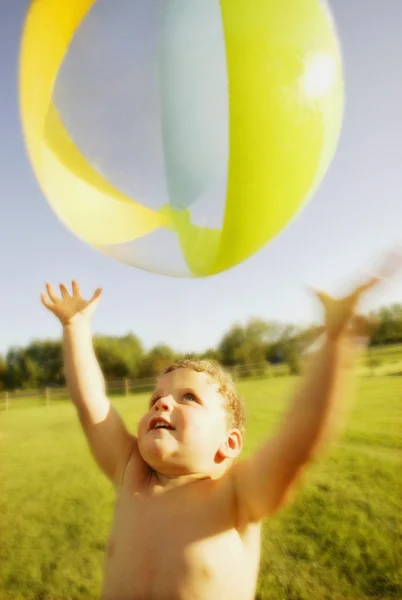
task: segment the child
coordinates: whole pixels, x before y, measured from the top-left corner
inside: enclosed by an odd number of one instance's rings
[[[241,451],[245,419],[243,407],[230,380],[220,369],[206,362],[182,361],[173,365],[160,377],[146,413],[139,422],[137,436],[131,435],[106,396],[104,380],[93,350],[90,321],[101,294],[99,289],[88,302],[81,297],[77,283],[73,282],[71,296],[64,285],[60,285],[61,298],[56,295],[51,285],[47,284],[47,295],[42,294],[42,302],[62,322],[66,379],[71,395],[94,458],[116,489],[116,504],[114,521],[106,554],[102,599],[108,600],[252,600],[255,594],[260,554],[261,521],[275,513],[289,501],[305,469],[314,458],[326,437],[344,390],[345,376],[367,322],[355,316],[355,308],[362,295],[377,283],[377,277],[344,298],[337,300],[323,293],[318,294],[325,311],[325,341],[312,362],[276,435],[247,460],[237,460]]]

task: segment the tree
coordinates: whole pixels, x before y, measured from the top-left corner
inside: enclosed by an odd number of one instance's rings
[[[123,337],[99,336],[95,336],[94,341],[94,348],[104,376],[108,380],[117,379],[125,377],[137,377],[140,370],[141,363],[143,356],[143,348],[139,339],[135,335],[131,333]]]
[[[32,387],[42,387],[54,385],[65,385],[62,342],[59,340],[37,340],[29,344],[24,351],[25,360],[28,361],[27,367],[31,375]],[[32,381],[33,377],[36,380],[34,385]]]
[[[252,318],[243,326],[236,324],[225,334],[218,348],[222,363],[228,367],[239,365],[243,367],[242,371],[244,375],[250,375],[265,369],[263,364],[266,360],[267,345],[277,334],[277,324],[264,321],[258,318]]]
[[[303,348],[306,346],[306,335],[297,326],[290,324],[285,324],[277,328],[277,333],[278,337],[270,344],[268,344],[266,352],[266,358],[271,364],[285,363],[288,365],[291,374],[299,374],[301,370],[301,356]]]
[[[7,366],[3,379],[5,385],[8,389],[25,388],[37,388],[49,385],[56,385],[65,383],[63,368],[62,346],[60,341],[35,341],[31,343],[25,348],[11,348],[8,353],[6,358]]]
[[[0,390],[1,390],[7,387],[7,374],[8,370],[7,363],[3,356],[1,354],[0,357]]]
[[[378,323],[378,327],[374,334],[373,339],[373,344],[382,344],[402,342],[402,304],[394,304],[388,307],[382,307],[376,312],[372,313],[372,318]]]
[[[254,317],[244,325],[234,324],[225,334],[216,349],[211,348],[201,353],[190,353],[185,356],[197,359],[215,360],[228,367],[240,365],[242,374],[254,374],[264,363],[287,363],[292,374],[300,373],[301,356],[323,332],[323,326],[313,325],[302,330],[293,325],[265,321]],[[35,340],[25,348],[11,347],[5,358],[0,356],[0,389],[30,388],[65,384],[63,361],[62,342],[58,340]],[[94,343],[95,351],[106,379],[149,377],[155,377],[179,356],[168,346],[161,343],[145,355],[140,339],[133,334],[133,332],[121,337],[105,336],[95,336]],[[402,342],[402,304],[394,304],[387,307],[382,307],[369,316],[378,324],[371,341],[372,345]],[[367,364],[371,367],[375,366],[374,361],[369,358]]]
[[[243,344],[238,348],[236,353],[237,363],[250,368],[253,365],[259,365],[265,361],[266,349],[267,341],[270,330],[269,324],[259,319],[252,319],[244,326],[244,337]]]
[[[160,344],[151,349],[145,357],[143,357],[139,373],[140,377],[147,378],[155,377],[161,374],[171,363],[175,361],[177,357],[174,351],[169,346],[162,344]]]
[[[207,360],[220,363],[222,361],[222,357],[221,354],[218,349],[209,348],[203,352],[198,356],[199,360]]]
[[[222,358],[222,363],[226,366],[234,366],[238,360],[238,349],[243,346],[245,339],[245,335],[244,328],[238,324],[234,324],[231,328],[224,336],[219,344],[218,351]]]
[[[23,360],[23,350],[20,348],[12,347],[8,352],[6,357],[7,365],[7,374],[6,387],[9,389],[16,389],[24,387],[24,384],[26,377]]]

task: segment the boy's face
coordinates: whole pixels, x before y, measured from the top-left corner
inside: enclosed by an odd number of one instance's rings
[[[138,444],[140,453],[147,464],[156,471],[169,476],[198,473],[212,474],[216,470],[216,466],[223,462],[225,458],[234,458],[233,452],[238,453],[241,445],[241,435],[237,430],[229,429],[227,423],[227,415],[224,408],[224,399],[218,391],[218,385],[208,374],[196,372],[190,369],[180,368],[164,375],[158,381],[157,388],[151,398],[148,412],[140,420],[138,428]]]

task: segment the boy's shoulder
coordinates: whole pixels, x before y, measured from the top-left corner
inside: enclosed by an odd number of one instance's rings
[[[147,463],[143,459],[138,448],[138,440],[133,437],[133,442],[130,454],[125,466],[118,486],[116,487],[121,491],[130,491],[134,492],[143,490],[148,485],[152,471]]]

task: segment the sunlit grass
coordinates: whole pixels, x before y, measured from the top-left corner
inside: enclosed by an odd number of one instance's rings
[[[306,475],[304,484],[294,503],[265,525],[258,598],[269,600],[349,600],[390,599],[402,597],[401,557],[402,553],[400,506],[400,452],[402,445],[400,432],[402,379],[398,377],[376,377],[360,379],[357,397],[347,428],[340,439]],[[47,406],[33,405],[4,412],[0,415],[1,470],[0,555],[0,598],[17,600],[75,600],[99,598],[102,573],[103,552],[112,517],[113,489],[93,462],[79,426],[74,408],[67,402],[55,402]],[[292,391],[299,381],[295,378],[272,378],[266,380],[240,382],[239,389],[247,404],[249,422],[244,453],[248,454],[278,426]],[[112,399],[131,430],[135,431],[137,420],[147,405],[147,395]]]

